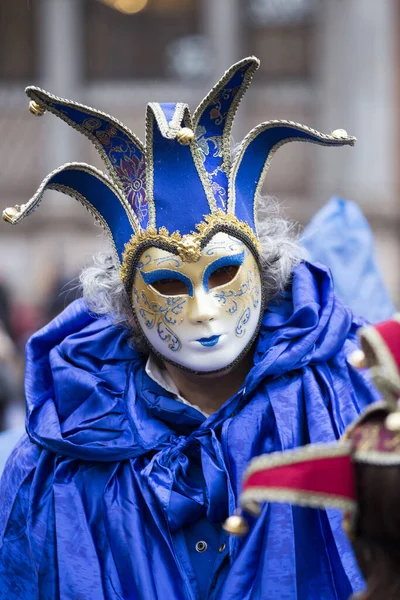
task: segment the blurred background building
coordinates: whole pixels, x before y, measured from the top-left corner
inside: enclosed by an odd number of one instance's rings
[[[90,142],[50,114],[35,119],[29,112],[24,86],[35,84],[53,93],[95,107],[120,119],[143,139],[146,101],[186,101],[194,108],[223,72],[235,61],[252,53],[261,59],[261,67],[248,94],[240,108],[233,134],[238,141],[255,125],[267,119],[284,118],[304,123],[326,133],[341,127],[358,138],[356,148],[324,149],[310,144],[285,146],[275,157],[264,190],[280,199],[288,215],[303,224],[335,193],[358,202],[375,232],[379,263],[395,303],[400,301],[400,219],[399,134],[400,0],[0,0],[0,188],[1,208],[27,202],[45,175],[67,161],[84,161],[104,168]],[[74,291],[59,292],[106,242],[99,229],[76,202],[49,191],[40,210],[15,228],[0,222],[0,285],[9,299],[7,310],[0,318],[18,352],[27,336],[74,296]]]

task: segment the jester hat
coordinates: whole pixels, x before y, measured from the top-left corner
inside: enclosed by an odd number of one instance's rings
[[[120,269],[120,275],[128,289],[132,283],[137,259],[146,247],[156,245],[180,255],[184,260],[194,261],[213,235],[219,231],[231,233],[248,244],[256,256],[259,249],[256,219],[257,199],[273,155],[280,146],[289,141],[306,141],[327,146],[354,145],[355,139],[342,130],[336,130],[330,136],[291,121],[278,120],[268,121],[257,126],[245,137],[233,160],[230,140],[233,121],[237,108],[259,65],[258,59],[250,56],[233,65],[212,89],[191,116],[188,106],[182,103],[149,103],[146,114],[146,141],[145,145],[122,123],[107,114],[72,101],[59,98],[37,87],[27,87],[26,92],[30,100],[30,111],[36,115],[51,112],[82,133],[93,143],[107,166],[108,175],[84,163],[67,163],[46,177],[33,197],[24,205],[5,209],[2,217],[9,223],[16,224],[35,210],[47,189],[60,191],[80,201],[103,227],[110,238]]]
[[[353,511],[357,508],[357,501],[354,463],[362,463],[376,465],[383,468],[387,466],[400,466],[400,416],[398,400],[400,396],[400,313],[391,319],[374,326],[368,326],[358,331],[364,354],[364,366],[369,367],[374,381],[384,397],[384,401],[376,403],[367,408],[357,420],[350,426],[341,440],[334,444],[318,444],[305,446],[297,449],[267,454],[257,457],[251,461],[245,473],[241,497],[241,504],[244,509],[254,513],[262,502],[280,502],[317,508],[336,508]]]

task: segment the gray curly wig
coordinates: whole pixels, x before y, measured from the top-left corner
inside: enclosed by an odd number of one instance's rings
[[[262,247],[260,262],[261,266],[261,274],[266,302],[283,291],[290,281],[294,267],[305,258],[305,253],[298,241],[298,228],[297,224],[283,217],[278,203],[273,197],[259,197],[258,208],[258,234]],[[131,315],[131,304],[123,284],[119,277],[119,271],[110,248],[110,252],[101,252],[94,256],[93,264],[82,271],[80,278],[84,299],[90,311],[97,315],[109,315],[114,323],[128,328],[132,332],[131,343],[139,350],[148,354],[149,350],[145,338],[136,328]]]

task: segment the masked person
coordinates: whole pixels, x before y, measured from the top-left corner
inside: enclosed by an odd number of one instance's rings
[[[397,600],[400,596],[400,578],[398,570],[400,555],[400,521],[398,515],[400,492],[398,482],[400,475],[400,314],[391,320],[361,329],[360,335],[365,354],[365,366],[370,367],[374,380],[385,400],[369,407],[349,428],[341,441],[334,444],[319,444],[307,446],[300,449],[261,456],[252,460],[246,472],[241,502],[253,509],[259,502],[289,502],[293,505],[326,509],[332,520],[334,512],[328,509],[337,508],[345,511],[343,526],[348,535],[367,585],[365,593],[355,596],[361,600]],[[314,585],[311,580],[306,583],[310,595]]]
[[[253,128],[232,157],[230,139],[233,117],[259,63],[252,57],[233,65],[191,115],[185,104],[148,104],[145,146],[117,120],[99,111],[55,97],[37,88],[27,88],[33,114],[51,112],[91,139],[105,162],[109,176],[86,164],[70,163],[49,174],[29,203],[5,210],[4,219],[16,224],[37,207],[46,188],[62,191],[79,200],[103,226],[110,238],[113,252],[101,255],[81,276],[85,299],[76,301],[27,343],[27,435],[13,452],[2,478],[0,588],[7,598],[155,599],[276,598],[291,600],[312,598],[300,582],[310,578],[325,591],[325,600],[341,597],[359,584],[355,567],[338,521],[313,516],[303,520],[289,510],[267,510],[254,535],[245,542],[229,537],[221,525],[235,507],[245,466],[254,455],[320,441],[336,440],[346,427],[375,396],[361,374],[346,362],[346,355],[356,347],[355,332],[359,323],[335,297],[331,278],[326,268],[304,262],[290,225],[260,199],[260,190],[273,154],[285,141],[306,141],[327,146],[353,145],[354,140],[341,129],[328,136],[290,121],[270,121]]]

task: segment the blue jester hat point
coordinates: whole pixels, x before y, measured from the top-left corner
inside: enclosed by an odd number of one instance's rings
[[[327,146],[353,145],[356,140],[341,129],[327,135],[291,121],[275,120],[259,124],[245,137],[233,160],[230,141],[232,125],[237,108],[259,65],[258,58],[248,57],[234,64],[210,91],[191,116],[188,105],[181,103],[149,103],[146,112],[146,140],[145,145],[125,126],[115,118],[97,110],[53,95],[37,87],[27,87],[26,92],[30,100],[30,111],[36,115],[51,112],[82,133],[95,145],[107,168],[107,174],[85,163],[68,163],[55,170],[46,177],[32,198],[25,204],[4,210],[3,219],[15,225],[35,210],[47,189],[60,191],[75,198],[85,206],[101,224],[109,236],[120,271],[121,278],[129,290],[136,261],[146,246],[157,245],[170,249],[188,262],[196,260],[202,247],[219,231],[225,231],[245,241],[256,255],[259,250],[256,222],[257,199],[274,153],[283,144],[290,141],[306,141]]]

